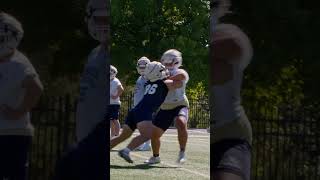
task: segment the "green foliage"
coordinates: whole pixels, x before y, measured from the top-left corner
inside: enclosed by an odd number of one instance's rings
[[[320,68],[319,57],[320,53],[316,53],[319,40],[319,36],[315,36],[320,31],[320,25],[319,21],[313,21],[314,17],[319,16],[320,12],[315,10],[315,6],[311,1],[305,2],[296,0],[290,1],[286,0],[280,1],[272,0],[263,2],[253,1],[233,1],[233,12],[235,13],[224,20],[230,22],[234,22],[242,28],[249,36],[254,48],[254,61],[250,66],[256,71],[249,71],[250,76],[257,76],[255,83],[265,82],[269,84],[272,79],[278,79],[274,74],[279,74],[280,68],[292,64],[293,59],[298,59],[302,61],[298,68],[300,76],[299,79],[303,80],[302,88],[304,92],[305,97],[314,100],[320,100],[319,91],[320,85],[318,68]]]
[[[137,77],[135,66],[137,59],[142,56],[146,56],[153,60],[159,60],[164,51],[171,48],[175,48],[183,53],[183,61],[184,67],[189,73],[191,78],[189,84],[194,85],[201,80],[207,79],[207,73],[202,72],[208,72],[208,64],[207,60],[208,54],[208,50],[206,46],[208,37],[208,27],[209,19],[207,1],[187,0],[189,1],[172,1],[140,0],[135,2],[127,0],[120,0],[116,1],[112,1],[112,64],[116,66],[119,70],[119,77],[123,80],[125,84],[133,85]]]
[[[267,72],[263,71],[253,71],[247,74],[244,79],[245,84],[242,93],[247,100],[253,102],[255,101],[264,102],[272,102],[272,106],[278,106],[284,104],[290,104],[294,106],[298,106],[304,98],[304,94],[303,89],[304,81],[299,70],[300,66],[302,62],[295,60],[293,62],[284,66],[280,68],[276,71],[271,71]],[[265,72],[268,74],[268,78],[264,81],[259,77],[264,77]]]
[[[290,1],[286,0],[282,1],[273,0],[260,2],[250,1],[233,1],[233,14],[224,19],[228,22],[233,22],[241,27],[249,36],[254,48],[254,59],[246,73],[251,79],[247,79],[243,82],[253,84],[245,87],[255,88],[250,92],[260,99],[270,98],[279,101],[284,101],[280,93],[299,93],[294,95],[297,101],[302,98],[297,87],[302,88],[305,97],[313,100],[320,99],[319,92],[320,87],[318,70],[320,66],[318,47],[319,39],[317,35],[320,29],[320,21],[313,21],[314,17],[318,16],[320,11],[315,11],[314,7],[310,2],[302,3],[296,0]],[[154,60],[159,60],[163,52],[170,48],[176,48],[183,53],[184,66],[191,78],[188,86],[192,88],[196,87],[199,81],[208,84],[208,51],[209,13],[208,0],[112,0],[112,15],[111,19],[112,39],[112,62],[119,70],[119,77],[127,86],[132,86],[138,76],[135,69],[136,60],[140,57],[145,55]],[[25,36],[19,48],[27,55],[35,66],[48,90],[58,94],[58,87],[63,87],[67,84],[74,86],[79,83],[74,76],[79,76],[82,71],[87,55],[97,44],[88,34],[84,19],[87,0],[75,0],[65,1],[61,0],[51,1],[44,4],[38,0],[26,1],[11,0],[0,2],[1,9],[17,17],[23,24],[25,31]],[[291,71],[292,59],[298,59],[302,62],[296,67],[299,73],[297,82],[293,82],[294,76],[282,68],[288,67],[287,71]],[[288,73],[290,80],[276,75]],[[66,92],[71,92],[70,88],[65,88]],[[39,3],[44,5],[38,8]],[[63,83],[60,79],[65,79]],[[59,93],[63,93],[61,88]]]
[[[187,92],[188,99],[192,101],[195,101],[201,98],[206,96],[207,94],[206,90],[205,92],[205,87],[203,82],[198,82],[195,87],[190,87],[188,88],[186,94]]]

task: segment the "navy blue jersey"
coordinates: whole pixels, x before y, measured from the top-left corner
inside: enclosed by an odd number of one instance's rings
[[[168,93],[168,88],[166,84],[165,84],[163,80],[158,80],[154,82],[152,82],[148,81],[145,86],[145,90],[144,95],[142,99],[133,109],[136,111],[140,111],[142,110],[149,113],[156,111],[164,101]]]

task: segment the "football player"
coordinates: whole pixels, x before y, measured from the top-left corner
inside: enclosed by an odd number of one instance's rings
[[[179,156],[178,154],[177,163],[184,163],[186,160],[185,151],[188,137],[187,126],[189,106],[189,102],[185,92],[186,86],[189,79],[189,76],[187,72],[179,67],[182,65],[182,53],[175,49],[170,49],[163,54],[161,58],[161,63],[169,70],[170,74],[170,79],[175,80],[179,80],[182,82],[182,86],[176,89],[169,92],[163,104],[161,105],[160,110],[153,121],[152,139],[152,144],[153,156],[145,162],[151,164],[160,163],[160,158],[159,154],[160,150],[160,138],[163,134],[170,126],[174,122],[178,132],[178,140],[180,147]]]
[[[134,91],[134,108],[142,99],[144,94],[145,88],[145,86],[147,82],[147,80],[144,75],[145,69],[147,64],[151,62],[150,61],[147,57],[143,56],[138,60],[136,68],[138,73],[140,74],[139,78],[137,79]],[[151,148],[151,142],[149,139],[135,150],[145,151],[149,151]]]
[[[112,139],[110,143],[110,149],[129,138],[133,134],[134,130],[138,128],[140,135],[136,136],[129,144],[127,147],[119,151],[119,156],[126,160],[128,163],[133,163],[129,153],[140,145],[150,139],[151,135],[152,125],[152,116],[154,112],[158,109],[165,99],[168,93],[168,91],[173,90],[182,86],[182,81],[171,80],[167,79],[169,73],[167,69],[159,62],[154,61],[146,65],[145,75],[148,81],[145,87],[144,95],[142,100],[132,109],[128,113],[122,133],[118,136]]]
[[[250,180],[251,156],[252,134],[251,125],[241,104],[241,98],[240,94],[242,81],[245,68],[249,64],[253,54],[252,45],[247,35],[237,26],[233,24],[222,23],[220,18],[231,12],[230,11],[231,1],[227,0],[215,0],[212,5],[211,22],[210,62],[211,64],[211,85],[212,105],[211,110],[214,123],[211,129],[213,133],[211,136],[211,151],[214,155],[211,164],[213,179],[218,180]]]
[[[109,49],[109,37],[110,27],[109,23],[110,13],[110,1],[106,0],[89,0],[87,5],[85,22],[87,22],[89,34],[100,44],[92,50],[88,57],[88,60],[81,77],[80,84],[80,93],[77,106],[76,115],[76,132],[77,144],[66,153],[57,164],[57,172],[55,178],[60,180],[69,179],[75,179],[82,180],[86,179],[99,180],[108,178],[107,169],[106,171],[109,162],[108,158],[107,147],[108,133],[107,126],[109,122],[105,114],[109,101],[109,90],[108,86],[110,81],[108,73],[110,72],[108,62],[110,62]]]
[[[28,161],[32,144],[33,128],[30,119],[30,111],[37,103],[43,90],[43,88],[36,71],[26,56],[17,49],[20,42],[23,37],[24,33],[21,23],[14,17],[4,12],[0,12],[0,148],[0,179],[28,179]]]
[[[121,102],[120,99],[121,94],[123,93],[124,89],[121,83],[117,77],[116,79],[116,76],[118,72],[116,68],[115,67],[111,65],[110,68],[110,104],[108,108],[109,112],[108,114],[111,124],[111,138],[119,135],[120,129],[119,114]]]

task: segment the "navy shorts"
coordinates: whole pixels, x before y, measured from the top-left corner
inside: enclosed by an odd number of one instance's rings
[[[119,119],[120,109],[120,105],[109,105],[108,108],[109,113],[108,116],[109,114],[109,119],[112,120],[117,120]]]
[[[5,135],[1,135],[0,138],[0,179],[8,179],[27,180],[28,178],[28,165],[30,149],[31,149],[32,137],[30,136],[23,136]]]
[[[184,116],[188,121],[188,111],[189,111],[187,107],[185,106],[179,106],[175,108],[170,110],[164,110],[160,109],[160,110],[157,114],[154,120],[153,119],[153,124],[157,127],[163,129],[161,130],[165,131],[172,125],[174,121],[177,116]]]
[[[68,180],[73,179],[82,180],[86,180],[90,179],[95,180],[107,179],[109,177],[108,172],[109,156],[108,149],[109,151],[107,123],[106,120],[97,125],[93,131],[85,138],[77,144],[75,144],[68,149],[57,162],[55,171],[54,180]]]
[[[130,110],[126,118],[125,123],[125,124],[129,126],[132,131],[133,131],[137,128],[137,124],[142,121],[152,121],[153,115],[153,113],[148,111],[145,111],[133,109],[131,110]]]
[[[251,157],[251,147],[249,143],[247,141],[238,139],[227,139],[211,144],[210,148],[213,155],[213,157],[211,163],[212,174],[214,175],[215,172],[226,172],[231,173],[237,175],[241,177],[245,180],[249,180],[250,179]]]

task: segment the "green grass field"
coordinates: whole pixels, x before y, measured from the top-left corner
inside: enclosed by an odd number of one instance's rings
[[[160,154],[162,163],[150,166],[144,164],[144,161],[150,157],[153,151],[139,152],[141,151],[135,151],[131,153],[134,163],[132,164],[128,163],[118,156],[117,151],[128,144],[129,140],[115,147],[110,153],[110,174],[111,180],[148,180],[152,179],[159,180],[201,180],[210,179],[210,141],[209,134],[204,130],[189,130],[189,136],[186,153],[187,159],[186,163],[182,165],[177,165],[175,162],[178,156],[179,145],[178,144],[176,129],[169,129],[162,138],[162,142]]]

